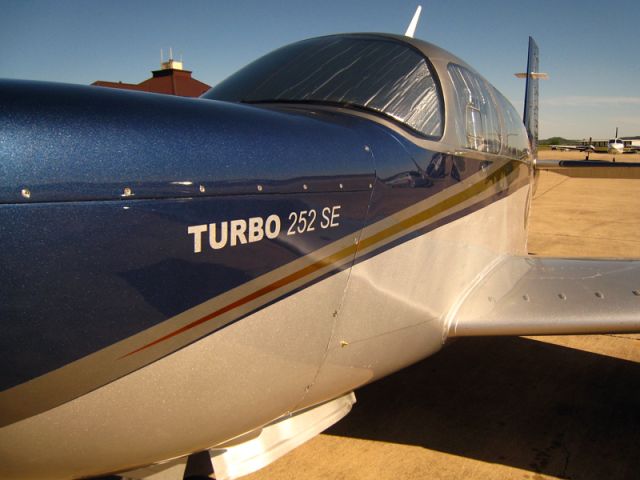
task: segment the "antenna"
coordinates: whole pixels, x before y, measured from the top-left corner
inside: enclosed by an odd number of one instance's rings
[[[164,63],[163,53],[163,49],[161,48],[160,50],[161,64]]]
[[[170,47],[169,50],[169,60],[172,60],[173,58],[172,47]]]
[[[412,38],[414,37],[415,32],[421,12],[422,8],[419,4],[410,23],[405,33],[405,36]]]

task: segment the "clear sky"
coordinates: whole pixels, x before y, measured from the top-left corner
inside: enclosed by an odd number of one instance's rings
[[[612,136],[617,125],[621,135],[640,135],[640,0],[529,1],[505,0],[345,0],[217,1],[114,0],[104,1],[76,0],[0,0],[0,77],[33,79],[86,84],[99,80],[139,83],[149,77],[151,70],[159,68],[161,47],[167,57],[169,46],[177,59],[183,57],[185,69],[193,70],[195,78],[213,85],[253,59],[287,43],[323,34],[364,31],[404,33],[418,2],[424,6],[416,36],[439,45],[466,60],[506,95],[521,112],[524,84],[512,74],[525,69],[528,36],[532,34],[541,49],[541,70],[551,75],[541,86],[540,137],[557,136],[572,138],[604,138]]]

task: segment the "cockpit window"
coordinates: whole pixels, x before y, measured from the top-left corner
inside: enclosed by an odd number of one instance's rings
[[[253,62],[206,93],[205,98],[249,103],[272,102],[307,103],[325,103],[374,110],[390,117],[429,137],[440,138],[443,130],[442,105],[441,95],[432,74],[430,66],[424,57],[410,46],[389,39],[346,36],[333,36],[308,40],[284,47]]]
[[[516,110],[512,105],[500,92],[493,88],[493,92],[501,113],[503,121],[502,150],[502,154],[510,156],[514,158],[521,158],[527,156],[529,145],[529,139],[522,120]]]
[[[448,70],[454,86],[456,101],[455,127],[461,143],[467,148],[489,153],[508,155],[515,158],[521,158],[526,157],[529,143],[523,124],[514,108],[505,97],[480,76],[465,67],[453,63],[448,65]]]
[[[466,140],[466,147],[472,149],[490,153],[499,153],[501,145],[501,132],[497,109],[488,84],[481,78],[462,66],[454,64],[449,64],[448,69],[455,88],[458,107],[458,122],[457,127],[460,137]],[[464,118],[464,125],[460,122]]]

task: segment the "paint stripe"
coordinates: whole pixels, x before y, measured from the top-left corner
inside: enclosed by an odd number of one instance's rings
[[[125,355],[121,358],[127,357],[151,347],[182,333],[192,329],[223,314],[233,310],[265,295],[314,273],[325,267],[336,264],[341,260],[350,255],[354,255],[357,247],[353,245],[308,266],[296,272],[266,286],[234,302],[182,327],[179,329],[164,336]]]
[[[337,267],[339,262],[361,250],[377,246],[389,238],[408,231],[415,226],[468,200],[494,185],[497,181],[513,172],[515,168],[515,161],[510,161],[490,174],[484,179],[464,190],[447,198],[433,206],[421,211],[378,232],[363,239],[357,244],[352,245],[307,266],[227,305],[184,326],[134,350],[119,358],[123,359],[152,347],[194,328],[259,298],[311,275],[326,267],[333,266]]]

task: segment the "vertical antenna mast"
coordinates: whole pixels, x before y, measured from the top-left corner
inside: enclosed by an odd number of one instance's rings
[[[405,33],[405,36],[413,38],[415,33],[416,28],[418,23],[421,12],[422,7],[419,5],[416,10],[412,19]]]

